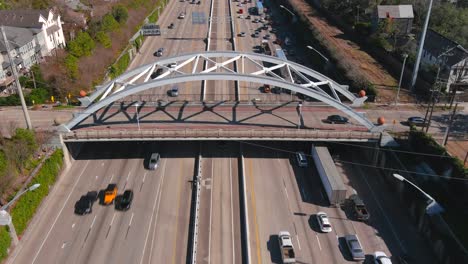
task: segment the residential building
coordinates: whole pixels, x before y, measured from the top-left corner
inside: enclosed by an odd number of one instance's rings
[[[65,47],[65,39],[63,34],[61,18],[59,14],[51,10],[0,10],[0,25],[4,26],[6,34],[10,44],[11,54],[14,59],[19,72],[28,70],[30,66],[39,62],[44,56],[49,56],[57,49]],[[1,41],[0,50],[2,54],[0,61],[2,64],[2,69],[0,72],[0,86],[7,86],[12,82],[11,72],[10,66],[3,41]]]
[[[439,79],[442,80],[445,85],[445,89],[449,89],[451,84],[457,82],[468,82],[468,51],[459,44],[430,29],[428,29],[422,55],[421,61],[424,66],[440,67]]]
[[[375,31],[378,27],[379,23],[386,20],[394,25],[397,33],[397,35],[406,35],[411,33],[414,16],[413,9],[412,5],[378,5],[374,13],[372,20],[372,26]]]

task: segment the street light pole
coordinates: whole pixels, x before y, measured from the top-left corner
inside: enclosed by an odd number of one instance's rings
[[[138,109],[139,104],[137,103],[135,104],[136,116],[137,120],[138,130],[140,130],[139,116]]]
[[[403,56],[404,61],[403,62],[400,78],[398,87],[397,94],[395,100],[395,107],[397,104],[399,99],[399,95],[401,87],[402,80],[404,71],[405,70],[405,66],[406,60],[408,56],[408,54],[404,53]]]
[[[428,200],[426,208],[426,212],[428,215],[432,215],[437,214],[444,212],[444,208],[431,196],[425,192],[420,188],[416,185],[402,176],[398,174],[393,174],[394,177],[402,182],[405,181],[411,185],[423,194]]]
[[[420,62],[426,34],[429,21],[433,2],[433,0],[430,0],[428,10],[426,16],[425,21],[421,35],[420,43],[419,44],[417,56],[416,61],[414,67],[411,85],[411,90],[413,93],[415,86],[419,69]]]
[[[297,20],[297,18],[295,14],[296,13],[294,13],[283,5],[280,5],[280,8],[284,9],[291,14],[293,18],[292,17],[292,21],[294,24]]]
[[[24,190],[20,192],[9,202],[2,207],[0,209],[0,219],[1,225],[8,225],[13,244],[14,246],[18,245],[19,241],[18,237],[17,236],[15,228],[12,222],[11,216],[6,210],[10,205],[25,193],[29,191],[32,191],[36,189],[41,185],[37,183]]]
[[[23,94],[21,86],[16,68],[16,65],[10,53],[10,46],[3,26],[1,26],[1,30],[3,38],[5,45],[6,51],[15,80],[15,83],[17,88],[21,103],[26,123],[27,129],[31,129],[33,128],[31,122],[26,103]]]

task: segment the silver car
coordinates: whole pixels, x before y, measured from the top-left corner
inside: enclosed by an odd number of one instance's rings
[[[160,160],[160,154],[158,153],[152,153],[148,164],[148,169],[153,170],[154,170],[158,167]]]
[[[351,235],[345,235],[345,238],[347,246],[351,254],[353,260],[365,260],[365,254],[362,247],[357,235],[355,234]]]

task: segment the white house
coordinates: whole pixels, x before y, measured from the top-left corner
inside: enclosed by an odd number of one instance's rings
[[[446,85],[446,89],[449,89],[452,83],[468,82],[468,51],[459,44],[430,29],[428,29],[422,55],[421,61],[423,65],[428,66],[440,67],[440,77]]]
[[[0,25],[5,26],[5,31],[10,44],[11,54],[15,61],[18,71],[27,70],[32,65],[39,62],[44,56],[50,56],[55,49],[64,48],[66,44],[62,28],[62,23],[60,15],[52,10],[0,10]],[[3,58],[0,58],[0,62],[2,62],[2,70],[0,73],[0,86],[7,86],[12,82],[12,78],[7,78],[11,75],[10,64],[8,60],[5,47],[2,42],[0,49]]]

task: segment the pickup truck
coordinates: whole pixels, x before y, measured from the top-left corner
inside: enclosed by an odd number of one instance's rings
[[[368,211],[363,201],[362,200],[357,194],[354,194],[349,197],[349,198],[352,207],[354,211],[354,213],[357,219],[362,221],[366,221],[368,220],[370,216]]]
[[[295,254],[294,250],[290,233],[286,231],[281,231],[278,236],[282,259],[283,263],[294,263],[296,262],[295,258]]]

